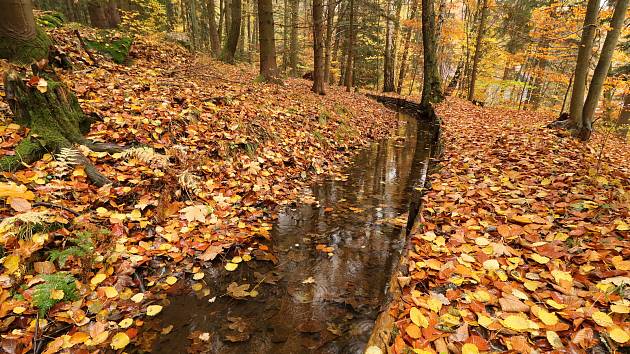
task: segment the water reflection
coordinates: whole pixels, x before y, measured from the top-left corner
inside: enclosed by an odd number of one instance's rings
[[[416,120],[401,116],[404,123],[395,137],[373,145],[361,152],[347,172],[347,179],[330,180],[312,187],[310,192],[319,202],[319,206],[303,205],[281,212],[273,228],[273,249],[279,260],[275,266],[269,262],[247,262],[232,273],[209,271],[207,278],[220,296],[230,282],[257,284],[260,293],[255,299],[237,300],[222,295],[212,303],[191,294],[174,297],[160,319],[162,326],[173,325],[173,330],[156,341],[152,351],[158,353],[184,353],[191,343],[189,336],[196,331],[211,334],[208,340],[194,347],[212,353],[362,353],[383,299],[392,268],[403,245],[401,233],[406,221],[407,197],[417,181],[410,176],[421,170],[430,146],[429,132],[418,128]],[[318,243],[334,248],[331,256],[314,249]],[[267,284],[271,278],[276,284]]]

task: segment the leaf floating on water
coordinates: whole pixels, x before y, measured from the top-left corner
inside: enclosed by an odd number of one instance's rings
[[[151,305],[147,306],[146,314],[149,316],[155,316],[161,312],[163,307],[160,305]]]

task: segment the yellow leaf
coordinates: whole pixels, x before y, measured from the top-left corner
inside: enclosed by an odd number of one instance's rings
[[[564,346],[559,336],[556,332],[552,331],[546,331],[546,337],[548,341],[552,346],[555,349],[559,349],[564,347]]]
[[[482,327],[487,328],[495,322],[490,318],[482,314],[477,314],[478,318],[478,321],[477,321]]]
[[[545,301],[547,304],[555,309],[561,310],[562,309],[566,308],[567,305],[561,304],[552,299],[549,299]]]
[[[204,286],[200,283],[195,283],[191,286],[192,290],[196,291],[200,291],[203,287]]]
[[[125,318],[119,322],[119,326],[124,329],[128,328],[129,327],[133,324],[133,319],[131,318]]]
[[[562,285],[562,281],[567,282],[572,285],[573,279],[570,273],[555,269],[557,270],[552,270],[551,273],[555,280],[557,284]]]
[[[5,257],[3,262],[3,266],[5,267],[7,273],[11,274],[15,273],[18,270],[19,266],[20,257],[16,255],[10,255],[6,257]]]
[[[22,306],[16,306],[12,311],[16,314],[21,314],[25,312],[26,310],[26,308]]]
[[[26,186],[22,185],[18,185],[14,183],[0,183],[0,198],[12,197],[17,198],[22,198],[28,200],[33,200],[35,197],[34,193],[28,190]]]
[[[427,300],[427,304],[432,311],[437,313],[438,312],[439,312],[442,306],[442,302],[437,298],[432,296]]]
[[[168,285],[172,285],[176,283],[177,282],[177,278],[173,276],[168,276],[165,281]]]
[[[63,290],[57,289],[53,289],[50,294],[50,298],[54,300],[61,300],[63,299],[65,295]]]
[[[544,264],[548,263],[550,259],[548,257],[542,256],[536,253],[534,253],[529,257],[538,263],[540,264]]]
[[[94,336],[89,343],[90,346],[96,346],[102,343],[107,339],[109,335],[109,331],[104,331]]]
[[[476,244],[481,247],[486,246],[490,244],[490,242],[487,238],[483,237],[479,237],[475,238],[475,244]]]
[[[149,316],[154,316],[160,313],[161,312],[163,307],[160,305],[148,305],[147,308],[146,314]]]
[[[605,313],[600,311],[597,311],[592,314],[592,319],[600,326],[605,327],[609,327],[614,326],[614,323],[612,319],[609,315]]]
[[[505,320],[503,320],[503,324],[506,328],[511,329],[515,331],[524,331],[530,328],[528,320],[520,316],[512,315],[505,317]]]
[[[485,261],[484,260],[483,265],[484,269],[489,270],[487,271],[492,271],[500,269],[500,265],[498,261],[495,259],[490,259]]]
[[[237,264],[242,262],[243,259],[239,256],[235,256],[231,261],[233,263],[237,263]]]
[[[130,340],[130,339],[127,334],[123,332],[118,333],[112,337],[111,344],[111,348],[115,350],[121,349],[125,347],[129,344]]]
[[[206,273],[200,272],[193,274],[193,280],[200,280],[204,278],[205,274]]]
[[[233,271],[237,269],[238,268],[238,264],[229,262],[225,265],[225,269],[228,271]]]
[[[97,274],[91,279],[90,283],[95,286],[99,284],[106,279],[107,276],[105,274],[101,273],[98,274]]]
[[[477,346],[475,344],[471,343],[467,343],[462,346],[462,350],[461,353],[464,354],[479,354],[479,350]]]
[[[107,298],[113,298],[117,296],[118,296],[118,292],[114,287],[110,286],[108,287],[104,287],[104,291]]]
[[[611,312],[615,313],[619,313],[626,314],[630,313],[630,306],[626,304],[612,304],[610,307]]]
[[[555,313],[553,313],[549,312],[542,308],[538,306],[532,306],[532,311],[545,325],[549,326],[553,326],[557,324],[559,320]]]
[[[483,290],[479,289],[481,290],[478,290],[472,294],[474,298],[478,301],[483,302],[488,302],[491,300],[491,296],[487,291]]]
[[[144,294],[142,293],[137,293],[130,298],[133,302],[138,303],[142,302],[144,298]]]
[[[526,280],[524,283],[525,288],[531,291],[536,291],[538,287],[542,286],[541,285],[541,283],[536,281]]]
[[[423,328],[427,328],[429,324],[429,322],[427,318],[422,314],[418,308],[414,307],[410,309],[410,317],[412,322],[418,326]]]
[[[628,342],[630,339],[630,335],[623,329],[617,326],[616,326],[609,329],[609,334],[611,338],[612,339],[617,342],[622,344]]]

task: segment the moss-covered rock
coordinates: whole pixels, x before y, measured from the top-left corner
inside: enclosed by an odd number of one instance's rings
[[[86,39],[85,42],[88,47],[89,48],[109,57],[115,62],[119,64],[125,63],[128,57],[133,41],[133,37],[117,36],[107,32],[102,32],[98,39],[94,40]]]

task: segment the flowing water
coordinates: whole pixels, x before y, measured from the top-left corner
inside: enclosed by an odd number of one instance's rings
[[[236,271],[229,273],[222,269],[208,269],[204,279],[216,293],[204,297],[192,292],[172,297],[157,321],[161,327],[172,328],[169,333],[160,335],[153,340],[152,353],[183,353],[187,351],[217,353],[362,353],[376,318],[385,300],[386,287],[404,244],[404,232],[412,187],[422,176],[431,153],[433,133],[429,125],[400,114],[401,125],[394,137],[373,144],[360,152],[342,178],[338,177],[313,185],[309,191],[319,204],[299,204],[283,209],[273,226],[271,248],[278,263],[253,261],[241,263]],[[238,299],[225,295],[227,286],[233,282],[255,286],[258,296]],[[317,245],[331,247],[329,254],[316,249]]]

